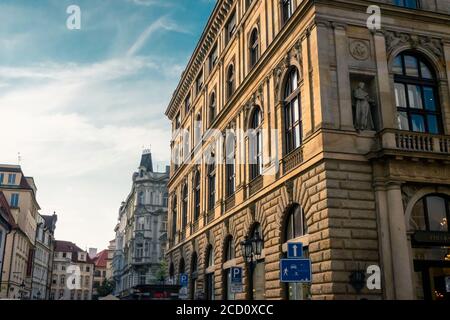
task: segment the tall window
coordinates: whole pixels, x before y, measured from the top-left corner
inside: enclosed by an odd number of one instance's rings
[[[11,207],[16,208],[19,206],[19,194],[13,193],[12,195],[11,193],[11,198],[10,205]]]
[[[230,64],[229,68],[228,66],[227,77],[227,97],[229,100],[232,96],[234,92],[235,88],[235,76],[234,65],[232,64]]]
[[[140,206],[144,205],[145,201],[145,195],[143,191],[140,191],[138,194],[138,205],[142,205]]]
[[[286,154],[288,154],[298,148],[299,148],[302,142],[302,119],[300,101],[299,74],[297,68],[292,68],[288,75],[285,86],[284,95],[284,104],[285,126],[285,132]]]
[[[307,226],[302,208],[298,205],[294,205],[289,211],[286,223],[286,228],[285,233],[287,241],[291,239],[295,239],[299,237],[303,236],[307,234]]]
[[[214,45],[210,53],[209,58],[209,71],[211,72],[214,68],[217,63],[218,59],[218,49],[217,45]]]
[[[194,221],[196,221],[199,219],[200,215],[200,202],[201,198],[200,189],[200,173],[198,170],[195,175],[194,182]]]
[[[203,87],[203,73],[201,70],[196,79],[196,95],[198,95],[202,89]]]
[[[206,261],[206,273],[205,278],[206,296],[207,300],[215,300],[215,298],[214,271],[210,269],[214,266],[214,251],[212,246],[209,246],[208,248],[205,263]]]
[[[250,143],[250,156],[251,164],[250,177],[252,180],[258,177],[262,174],[263,164],[263,148],[262,125],[262,114],[260,108],[256,107],[252,115],[251,124],[250,129],[252,129]]]
[[[4,173],[0,173],[0,185],[2,185],[4,180]]]
[[[182,198],[183,196],[182,205],[182,231],[184,232],[187,225],[188,207],[188,188],[187,183],[186,183],[183,188],[183,193]]]
[[[257,29],[255,27],[252,32],[250,38],[249,48],[250,52],[250,67],[253,67],[257,62],[259,58],[259,34]]]
[[[393,71],[395,75],[395,92],[397,111],[398,128],[402,130],[439,134],[442,132],[442,126],[439,102],[437,90],[437,82],[434,74],[427,61],[420,56],[408,52],[399,55],[395,59],[393,67]]]
[[[294,11],[294,4],[292,0],[279,0],[281,1],[282,19],[283,24],[284,24],[289,20],[292,15]]]
[[[176,233],[177,229],[177,198],[176,195],[173,199],[172,206],[172,238],[174,241]]]
[[[197,295],[197,291],[198,269],[198,257],[196,252],[194,252],[191,259],[191,291],[190,289],[191,294],[191,298],[192,300],[196,299]]]
[[[225,269],[223,275],[225,279],[224,280],[225,288],[224,286],[224,291],[226,300],[235,300],[235,295],[232,291],[231,289],[232,285],[231,281],[232,279],[231,268],[229,269]],[[225,243],[224,252],[224,262],[228,262],[234,259],[235,259],[235,249],[234,240],[232,236],[228,236],[226,239]]]
[[[235,166],[235,138],[234,134],[230,134],[225,138],[227,138],[226,143],[226,192],[227,196],[230,196],[234,194],[235,190],[235,177],[236,173]]]
[[[188,95],[185,99],[185,114],[187,115],[189,113],[191,106],[191,96],[189,93]]]
[[[419,8],[419,5],[417,0],[393,0],[393,2],[395,5],[409,8],[413,8],[414,9]]]
[[[216,180],[216,168],[215,163],[208,165],[208,211],[209,211],[213,210],[215,206],[216,196],[216,188],[215,184]]]
[[[230,17],[230,18],[227,23],[226,30],[226,44],[230,41],[234,34],[236,30],[236,13],[234,10],[233,12]]]
[[[16,183],[16,174],[9,174],[8,177],[8,184],[11,185],[15,185]]]
[[[414,230],[419,231],[442,232],[449,232],[449,227],[448,223],[450,218],[450,196],[438,195],[430,195],[425,197],[418,201],[414,208],[413,207],[411,222]]]
[[[217,106],[216,95],[214,91],[210,96],[209,107],[209,126],[211,126],[215,119],[217,111]]]

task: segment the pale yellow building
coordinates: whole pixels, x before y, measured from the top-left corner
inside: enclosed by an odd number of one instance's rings
[[[165,113],[172,122],[174,135],[172,143],[173,161],[169,186],[169,246],[167,254],[171,277],[176,280],[181,273],[189,274],[188,297],[215,299],[445,299],[450,295],[445,283],[449,281],[450,113],[450,0],[431,1],[265,0],[219,0]],[[286,256],[287,242],[303,242],[306,256],[312,260],[312,284],[299,286],[282,284],[280,280],[280,260]],[[258,257],[252,280],[244,263],[240,245],[245,238],[258,235],[263,239],[264,249]],[[360,292],[349,278],[354,273],[375,266],[381,271],[381,288],[370,288],[364,283]],[[230,289],[229,271],[232,266],[244,267],[244,293],[233,294]],[[215,129],[224,134],[229,130],[257,133],[231,136],[231,148],[225,149],[216,136],[206,134],[208,129]]]
[[[36,230],[36,219],[40,208],[36,198],[37,189],[32,177],[25,177],[20,166],[14,165],[0,165],[0,191],[2,191],[9,203],[14,221],[17,226],[8,235],[6,240],[5,253],[1,278],[1,286],[0,297],[4,298],[21,299],[27,299],[31,298],[33,260],[35,246]]]

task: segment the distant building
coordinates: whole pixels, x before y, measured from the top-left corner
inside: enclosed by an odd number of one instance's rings
[[[93,258],[95,268],[94,269],[93,290],[93,298],[98,297],[98,293],[97,289],[105,282],[106,278],[107,268],[108,250],[103,250],[95,256],[94,260]]]
[[[133,174],[132,181],[132,189],[126,201],[122,203],[119,212],[119,220],[116,230],[116,249],[113,260],[113,275],[115,282],[115,295],[123,299],[136,298],[133,293],[142,289],[142,287],[158,283],[157,274],[160,263],[164,257],[167,240],[167,186],[169,172],[154,172],[151,152],[144,152],[138,171]]]
[[[115,240],[111,240],[110,242],[107,250],[108,254],[106,264],[107,262],[106,271],[106,279],[110,280],[113,276],[113,260],[114,254],[116,249]]]
[[[31,296],[33,261],[36,233],[39,205],[36,199],[37,188],[32,177],[25,177],[20,166],[16,165],[0,165],[0,188],[9,203],[11,214],[16,225],[7,237],[1,277],[1,283],[0,298],[25,299],[29,299]]]
[[[38,215],[37,220],[36,245],[34,256],[34,262],[32,276],[32,294],[31,298],[35,300],[48,299],[50,294],[51,277],[53,262],[54,244],[54,233],[56,228],[57,216],[55,214],[51,216],[44,216]]]
[[[7,234],[9,234],[14,226],[14,221],[10,209],[8,202],[3,194],[0,190],[0,279],[2,274],[3,266],[3,262],[5,250],[6,238]],[[1,286],[0,289],[1,291]]]
[[[89,256],[87,252],[82,250],[75,243],[64,241],[56,241],[54,256],[52,282],[50,298],[52,300],[91,300],[92,298],[94,267],[94,261]]]

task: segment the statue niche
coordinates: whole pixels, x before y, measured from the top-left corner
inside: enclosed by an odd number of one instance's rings
[[[354,121],[354,126],[357,131],[370,131],[375,130],[375,125],[373,115],[373,110],[376,106],[375,100],[371,98],[369,93],[366,89],[366,84],[363,82],[359,82],[356,89],[353,90],[353,99]]]

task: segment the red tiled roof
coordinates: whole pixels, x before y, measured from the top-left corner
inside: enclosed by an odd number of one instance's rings
[[[96,255],[97,256],[93,259],[97,268],[106,268],[107,264],[108,252],[107,250],[104,250],[102,251]]]
[[[90,264],[94,264],[94,260],[91,259],[87,253],[87,252],[78,247],[77,245],[69,241],[63,241],[57,240],[55,246],[55,251],[58,252],[68,252],[72,253],[72,261],[75,262],[80,262],[84,263],[84,261],[79,261],[78,258],[78,253],[82,252],[87,254],[86,255],[86,263]]]

